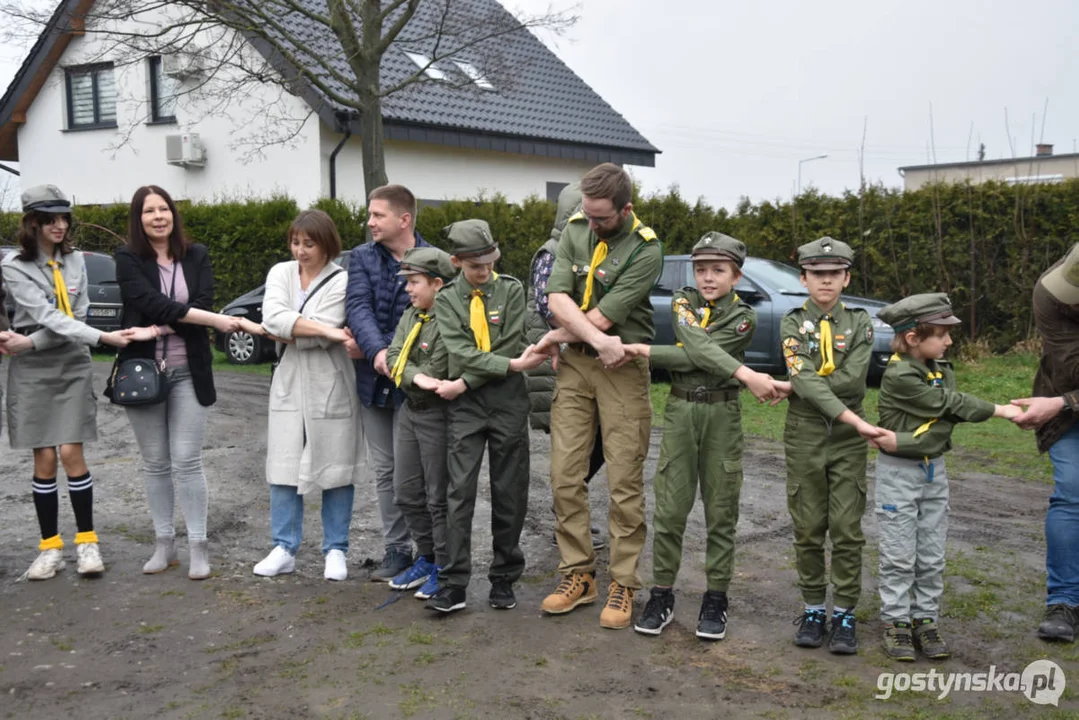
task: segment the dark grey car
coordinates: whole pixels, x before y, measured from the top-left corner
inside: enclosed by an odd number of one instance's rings
[[[750,257],[745,260],[742,278],[736,288],[737,294],[757,311],[758,325],[751,344],[746,353],[746,364],[754,370],[776,374],[785,374],[785,366],[781,351],[780,322],[787,311],[800,306],[808,299],[808,292],[800,283],[799,271],[794,267],[774,261]],[[651,298],[655,314],[656,334],[655,344],[671,344],[675,343],[671,313],[671,296],[676,289],[694,285],[692,265],[689,255],[665,256],[663,272]],[[878,311],[888,303],[844,294],[840,298],[847,306],[867,309],[873,320],[875,343],[868,376],[874,383],[878,382],[892,352],[890,346],[894,334],[892,328],[876,317]]]

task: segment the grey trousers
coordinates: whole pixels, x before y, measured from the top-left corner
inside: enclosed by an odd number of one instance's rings
[[[394,428],[396,411],[391,408],[361,405],[361,416],[367,449],[368,473],[373,474],[379,506],[385,551],[394,550],[412,556],[412,544],[403,513],[394,501]]]
[[[394,433],[394,488],[396,505],[402,511],[410,534],[417,546],[420,555],[433,556],[435,564],[441,567],[447,562],[446,536],[447,490],[447,442],[448,408],[444,406],[414,411],[407,403],[398,410]]]
[[[876,461],[875,510],[879,527],[879,590],[881,601],[880,619],[887,623],[923,618],[937,619],[942,595],[949,505],[949,486],[943,457],[936,458],[926,465],[925,461],[893,457],[880,453]]]

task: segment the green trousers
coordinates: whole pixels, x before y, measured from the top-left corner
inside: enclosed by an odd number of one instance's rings
[[[860,598],[861,584],[862,552],[865,543],[861,522],[866,506],[867,443],[852,426],[838,422],[830,425],[819,415],[805,415],[788,412],[784,436],[787,470],[787,499],[794,530],[794,543],[800,590],[806,603],[813,605],[824,604],[828,584],[825,571],[825,540],[831,538],[831,578],[835,607],[854,608]]]
[[[709,404],[692,402],[668,396],[665,412],[664,430],[657,473],[654,479],[655,507],[653,523],[653,579],[657,586],[673,586],[681,564],[683,538],[688,517],[700,488],[707,530],[705,559],[708,590],[726,592],[732,577],[735,533],[739,512],[739,498],[743,477],[741,460],[744,447],[739,399]]]

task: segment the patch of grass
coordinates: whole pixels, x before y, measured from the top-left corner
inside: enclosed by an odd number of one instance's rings
[[[415,665],[429,665],[435,661],[436,657],[433,653],[424,651],[418,654],[413,661]]]
[[[381,623],[377,623],[373,626],[372,626],[369,632],[375,635],[382,636],[387,636],[396,633],[398,629],[389,627]]]
[[[154,634],[164,629],[165,625],[152,625],[144,623],[140,623],[140,627],[136,630],[139,634],[146,635]]]
[[[176,590],[167,590],[160,593],[160,597],[168,597],[172,596],[177,597],[184,597],[185,593],[181,591]]]
[[[228,371],[259,375],[269,377],[271,372],[272,363],[266,363],[251,365],[238,365],[229,362],[225,353],[219,352],[216,347],[212,349],[213,357],[213,361],[212,366],[215,371]]]
[[[426,645],[433,645],[436,637],[434,633],[424,632],[417,627],[413,625],[409,630],[407,637],[408,641],[413,644]]]
[[[436,696],[424,689],[424,684],[419,681],[400,685],[399,687],[402,697],[398,704],[403,716],[407,718],[415,715],[422,710],[431,709],[437,707]]]
[[[548,659],[543,656],[537,656],[533,662],[534,666],[539,667],[544,667],[548,665]]]
[[[66,652],[69,652],[74,649],[73,641],[71,638],[66,637],[62,638],[51,638],[50,641],[53,646],[58,650]]]
[[[271,633],[262,633],[221,646],[205,648],[204,652],[211,654],[221,652],[230,652],[250,648],[276,640],[276,636]]]
[[[342,647],[354,649],[363,646],[366,632],[362,631],[353,631],[348,634],[342,642]]]
[[[246,715],[246,711],[241,708],[231,706],[225,708],[220,715],[221,718],[230,719],[235,719],[242,718]]]

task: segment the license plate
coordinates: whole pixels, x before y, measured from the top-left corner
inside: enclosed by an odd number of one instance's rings
[[[110,308],[90,307],[88,310],[88,316],[93,317],[116,317],[118,313],[118,308]]]

